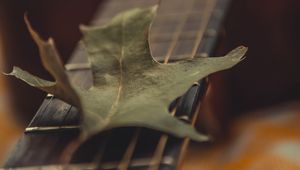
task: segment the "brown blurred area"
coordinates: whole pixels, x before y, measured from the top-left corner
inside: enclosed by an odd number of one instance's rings
[[[234,0],[224,25],[225,35],[221,40],[217,54],[223,53],[241,44],[249,47],[246,59],[231,70],[210,76],[210,85],[204,100],[205,104],[209,106],[203,110],[199,119],[206,126],[206,130],[217,137],[221,137],[213,144],[203,145],[192,145],[185,163],[182,169],[195,170],[201,169],[212,170],[245,170],[249,169],[262,170],[268,169],[277,170],[296,170],[300,169],[299,155],[300,151],[300,137],[299,133],[300,109],[300,79],[299,75],[300,69],[300,30],[300,1],[294,0]]]
[[[225,37],[222,41],[222,54],[237,46],[242,44],[249,47],[249,51],[245,60],[231,71],[226,74],[226,81],[229,85],[228,88],[220,88],[223,74],[212,79],[212,98],[210,102],[215,109],[207,119],[212,120],[215,125],[227,122],[225,127],[229,130],[237,128],[241,130],[233,130],[232,135],[238,135],[243,127],[236,123],[230,123],[234,120],[237,122],[245,112],[249,115],[255,115],[266,114],[266,112],[254,112],[249,111],[272,106],[285,102],[300,100],[300,79],[299,75],[300,58],[299,54],[300,46],[299,40],[300,36],[300,1],[296,0],[234,0],[228,14],[224,27],[226,31]],[[80,37],[78,27],[79,23],[87,23],[92,17],[100,1],[96,0],[74,0],[70,1],[54,0],[26,0],[22,1],[12,0],[0,0],[0,47],[1,71],[9,72],[14,64],[47,79],[52,79],[42,67],[38,58],[37,50],[26,29],[23,20],[23,15],[26,10],[33,25],[45,38],[50,36],[54,38],[62,57],[66,62]],[[0,111],[0,161],[8,147],[14,141],[31,119],[41,103],[45,94],[24,84],[18,80],[0,75],[0,95],[6,97],[1,101],[0,106],[4,106]],[[230,114],[223,114],[220,106],[225,99]],[[277,128],[266,132],[277,134]],[[219,127],[220,133],[225,130]],[[225,96],[224,100],[220,100],[221,96]],[[284,139],[284,132],[280,135]],[[254,119],[250,120],[254,122],[258,120]],[[297,109],[294,113],[299,114]]]
[[[300,96],[300,79],[299,75],[300,51],[300,45],[299,41],[300,35],[300,5],[300,1],[296,0],[235,0],[231,8],[225,27],[227,33],[225,43],[228,50],[240,44],[248,46],[249,50],[246,60],[232,70],[231,89],[234,106],[236,113],[242,113],[249,110],[277,104],[286,101],[297,100]]]
[[[202,123],[207,125],[208,131],[217,135],[224,135],[225,131],[230,129],[230,122],[249,111],[276,105],[284,102],[300,100],[300,79],[299,75],[300,55],[300,45],[299,41],[300,35],[300,23],[298,22],[300,18],[300,1],[294,0],[233,0],[226,20],[224,24],[224,32],[217,51],[217,55],[221,55],[240,45],[244,45],[250,48],[246,55],[246,59],[232,69],[227,71],[210,76],[211,81],[208,90],[209,94],[206,97],[205,104],[208,105],[202,118]]]
[[[88,3],[83,0],[75,0],[71,2],[67,1],[51,0],[46,1],[30,0],[21,1],[13,0],[0,1],[1,15],[1,37],[3,40],[3,58],[3,70],[6,72],[10,72],[13,66],[19,66],[32,73],[37,74],[44,78],[51,79],[51,78],[43,68],[40,62],[37,49],[27,30],[23,18],[26,11],[30,20],[34,27],[44,38],[52,37],[56,40],[57,47],[64,61],[67,60],[81,35],[78,28],[79,24],[89,23],[88,22],[97,8],[99,1],[95,0],[90,0]],[[23,83],[12,78],[4,77],[13,90],[10,91],[15,107],[16,118],[25,125],[29,122],[40,104],[45,94],[28,86]]]
[[[51,79],[49,75],[43,68],[40,62],[37,49],[34,43],[28,33],[23,19],[25,11],[34,27],[44,38],[53,37],[55,40],[60,53],[64,61],[67,60],[81,35],[78,28],[79,24],[87,24],[92,17],[100,2],[99,0],[74,0],[70,1],[52,0],[38,1],[40,0],[26,0],[22,1],[14,0],[0,0],[0,40],[1,72],[10,72],[13,66],[19,66],[30,72],[40,76],[44,78]],[[13,78],[0,75],[0,85],[1,105],[6,107],[0,110],[0,164],[4,156],[8,149],[8,146],[13,144],[17,137],[22,133],[22,129],[28,124],[40,105],[45,95],[44,93],[28,86],[22,82]],[[6,96],[2,98],[5,92]]]
[[[183,170],[197,170],[201,169],[208,170],[300,170],[300,134],[299,136],[300,126],[299,122],[300,116],[300,102],[289,102],[262,109],[246,112],[236,121],[232,121],[230,127],[231,135],[227,136],[227,139],[216,143],[201,145],[193,143],[188,151],[187,157],[183,165]]]

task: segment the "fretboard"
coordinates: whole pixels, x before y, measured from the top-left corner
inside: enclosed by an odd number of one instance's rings
[[[150,37],[151,49],[152,53],[157,59],[166,63],[170,60],[177,60],[185,58],[191,58],[199,54],[200,51],[198,51],[200,44],[202,41],[205,33],[211,32],[213,30],[207,30],[208,25],[216,11],[217,0],[189,0],[185,1],[177,0],[165,0],[161,2],[161,6],[159,9],[158,14],[152,25],[150,33]],[[217,32],[215,32],[216,37]]]
[[[158,60],[165,63],[187,58],[209,56],[213,51],[217,37],[229,0],[162,0],[160,6],[157,17],[155,19],[151,28],[149,36],[150,46],[153,56]],[[87,164],[95,169],[101,169],[105,170],[126,168],[135,170],[146,169],[152,166],[167,170],[176,169],[178,164],[183,147],[186,143],[186,140],[179,139],[162,134],[155,131],[143,128],[120,128],[104,133],[87,142],[80,148],[72,159],[72,163],[77,164]],[[63,149],[73,140],[78,136],[79,119],[79,115],[76,108],[65,103],[51,95],[48,95],[22,137],[6,162],[5,167],[36,166],[52,164],[58,164]],[[156,4],[157,0],[107,0],[102,3],[97,14],[92,22],[93,25],[102,25],[110,20],[117,13],[135,7],[145,7]],[[199,99],[202,93],[201,81],[199,84],[195,85],[180,99],[173,103],[171,108],[177,117],[188,123],[192,123],[199,105]],[[84,68],[69,71],[68,73],[72,81],[87,88],[92,84],[91,71]],[[79,44],[70,61],[70,66],[78,64],[84,66],[87,62],[82,45]],[[154,159],[159,155],[158,159]]]

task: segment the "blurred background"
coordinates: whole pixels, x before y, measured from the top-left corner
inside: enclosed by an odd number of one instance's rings
[[[300,111],[297,101],[300,97],[300,85],[299,68],[300,58],[299,54],[300,44],[300,2],[296,0],[233,0],[226,20],[224,24],[225,33],[222,41],[222,54],[237,46],[242,44],[249,47],[249,52],[246,60],[229,72],[227,77],[229,85],[225,88],[218,89],[221,85],[214,86],[212,102],[216,109],[222,101],[217,98],[225,98],[230,111],[223,115],[220,110],[205,118],[215,120],[215,124],[224,123],[229,132],[228,142],[206,152],[215,153],[205,158],[216,161],[226,156],[229,150],[244,150],[240,148],[229,148],[235,146],[239,135],[245,133],[258,133],[257,126],[250,123],[274,118],[272,113],[280,109],[282,114],[286,113],[298,115]],[[51,79],[38,60],[38,52],[25,27],[23,20],[23,16],[26,10],[34,27],[45,38],[50,36],[54,38],[63,60],[67,60],[81,36],[78,29],[79,24],[89,22],[101,2],[100,0],[91,0],[87,1],[81,0],[66,1],[56,0],[25,0],[21,1],[13,0],[0,0],[0,67],[2,72],[10,72],[14,65],[21,67],[46,79]],[[9,149],[20,136],[34,115],[45,96],[42,92],[30,87],[18,80],[0,75],[0,164],[4,159]],[[289,139],[295,138],[295,143],[299,143],[297,132],[291,134],[291,130],[300,130],[295,121],[299,117],[293,116],[284,119],[279,116],[278,121],[291,119],[295,123],[285,123],[279,134],[277,125],[265,127],[270,129],[257,137],[252,136],[248,141],[253,139],[262,138],[268,134],[279,135],[276,139],[285,138],[285,135],[290,134]],[[224,167],[236,167],[249,163],[251,159],[243,158],[240,163],[236,157],[235,163],[223,160]],[[259,109],[277,107],[277,109],[263,111]],[[256,147],[250,144],[243,147]],[[293,102],[293,107],[289,104],[281,104]],[[251,158],[252,162],[257,152]],[[245,132],[247,128],[253,129]],[[265,141],[274,140],[269,138]]]
[[[0,0],[0,48],[1,72],[10,72],[13,66],[18,66],[47,79],[51,79],[50,75],[44,70],[39,59],[38,51],[28,32],[24,22],[24,13],[27,12],[31,22],[36,30],[45,38],[50,36],[54,38],[60,53],[65,62],[70,55],[73,49],[76,45],[81,36],[77,25],[85,23],[87,24],[92,17],[100,2],[99,0],[91,0],[87,1],[81,0],[66,1],[54,0],[41,1],[37,0],[27,0],[23,1],[13,0]],[[23,130],[29,123],[45,97],[45,93],[30,87],[20,81],[13,78],[0,75],[1,95],[0,133],[0,162],[2,162],[9,148],[9,145],[13,146],[14,142],[22,134]]]

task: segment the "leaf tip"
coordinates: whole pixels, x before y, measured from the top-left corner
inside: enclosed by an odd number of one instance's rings
[[[2,72],[2,74],[6,76],[10,76],[12,73],[13,72],[5,73],[7,72]]]
[[[47,44],[49,44],[51,46],[55,47],[55,44],[54,39],[50,37],[49,39],[48,37]]]
[[[243,53],[245,55],[247,53],[248,49],[248,47],[242,45],[236,48]]]
[[[24,14],[24,19],[25,23],[27,26],[31,24],[30,23],[28,17],[28,13],[26,11]]]
[[[228,53],[227,56],[232,57],[233,59],[233,61],[241,61],[245,59],[245,56],[248,50],[248,47],[242,45],[240,46],[239,46]]]
[[[89,26],[82,24],[79,25],[79,30],[84,34],[91,29]]]
[[[14,65],[12,71],[8,72],[9,73],[5,72],[2,72],[3,75],[10,76],[14,75],[15,71],[20,68],[17,67],[15,66]]]
[[[24,20],[28,30],[34,40],[38,43],[42,41],[40,37],[37,32],[33,29],[32,25],[29,20],[28,15],[26,12],[24,15]]]
[[[201,142],[212,141],[212,138],[210,136],[204,135],[200,135],[197,137],[198,138],[194,140]]]

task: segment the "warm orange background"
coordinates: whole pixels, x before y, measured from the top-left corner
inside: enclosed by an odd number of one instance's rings
[[[16,141],[20,136],[22,132],[22,129],[16,125],[15,121],[12,117],[10,113],[12,112],[11,107],[9,107],[8,97],[7,92],[8,88],[3,80],[0,75],[0,165],[2,165],[2,164],[5,159],[5,157],[8,152],[13,146]]]
[[[244,116],[232,122],[230,128],[230,137],[208,145],[191,145],[183,170],[197,170],[201,169],[206,170],[300,170],[300,137],[299,133],[300,129],[300,102],[291,103],[281,104],[270,108],[249,112]]]

